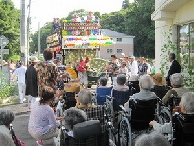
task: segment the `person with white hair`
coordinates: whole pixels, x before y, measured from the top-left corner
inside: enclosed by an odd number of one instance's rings
[[[131,98],[137,99],[144,100],[156,99],[157,97],[155,93],[150,91],[153,85],[153,81],[151,77],[150,76],[150,75],[145,74],[147,75],[142,75],[139,80],[140,92],[135,94],[130,97]]]
[[[126,81],[126,75],[122,74],[120,74],[118,75],[116,81],[117,79],[117,85],[112,87],[114,88],[112,89],[119,91],[125,91],[129,90],[129,87],[125,85]]]
[[[135,77],[138,73],[138,66],[137,61],[136,61],[134,56],[130,56],[130,61],[129,66],[131,73],[130,75],[132,76],[135,75]]]
[[[169,56],[169,58],[168,58],[171,63],[168,73],[166,79],[167,85],[170,86],[171,85],[170,76],[176,73],[181,73],[181,66],[177,60],[176,61],[175,56],[176,58],[175,53],[170,53]]]
[[[0,143],[4,145],[11,146],[15,146],[13,139],[12,140],[12,135],[10,133],[10,125],[13,121],[15,117],[14,113],[10,110],[0,110]]]
[[[128,100],[134,99],[143,100],[147,101],[153,99],[157,99],[157,95],[153,92],[151,92],[151,89],[153,85],[153,81],[150,75],[147,74],[143,75],[142,75],[139,80],[139,82],[140,92],[138,93],[136,93],[129,97],[131,98]],[[128,102],[123,105],[127,108],[129,107],[129,102]]]
[[[66,110],[65,110],[64,114],[63,119],[65,125],[65,129],[66,128],[70,131],[66,134],[69,134],[67,135],[73,137],[73,126],[79,123],[81,123],[85,121],[87,121],[87,117],[86,113],[82,110],[79,109],[75,107],[72,107],[70,108]]]
[[[186,92],[188,93],[184,93],[181,98],[181,103],[180,101],[179,107],[177,107],[175,108],[180,111],[177,112],[180,112],[184,114],[194,114],[194,92]],[[158,123],[155,120],[151,121],[150,121],[149,125],[154,127],[152,128],[158,132],[162,133],[166,133],[171,134],[172,132],[172,124],[171,122],[167,123],[164,123],[164,125],[162,125]]]
[[[104,107],[103,105],[97,105],[97,106],[92,104],[92,100],[93,96],[91,91],[87,89],[83,89],[85,90],[81,90],[78,94],[78,95],[75,96],[76,102],[77,102],[76,105],[77,108],[82,110],[86,112],[87,116],[87,120],[99,120],[101,124],[103,132],[105,129],[105,128]]]
[[[152,132],[149,134],[143,134],[141,135],[136,139],[135,146],[170,146],[170,144],[166,138],[162,135],[156,132]]]
[[[172,94],[180,98],[184,93],[189,92],[189,89],[185,88],[182,84],[183,84],[183,79],[184,81],[182,74],[180,73],[176,73],[170,76],[170,80],[172,88],[173,89],[170,89],[162,99],[163,103],[164,103],[166,104],[171,96]]]

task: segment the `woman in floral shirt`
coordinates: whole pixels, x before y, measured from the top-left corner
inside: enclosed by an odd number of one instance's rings
[[[56,92],[56,83],[58,75],[59,74],[57,66],[54,64],[52,60],[53,60],[54,56],[53,51],[49,48],[48,48],[44,50],[43,55],[45,60],[39,63],[37,69],[38,83],[38,87],[39,95],[41,98],[43,88],[45,87],[43,86],[48,86],[52,88],[53,88],[54,92]]]

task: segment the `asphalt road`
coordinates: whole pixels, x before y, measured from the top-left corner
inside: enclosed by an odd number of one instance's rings
[[[16,118],[13,123],[14,128],[15,132],[20,139],[24,142],[25,142],[26,146],[37,146],[36,141],[34,138],[32,138],[28,131],[28,125],[29,117],[29,113],[25,113],[27,114],[24,114],[16,116]]]
[[[27,104],[25,101],[23,104],[15,104],[4,106],[0,106],[0,109],[8,109],[12,110],[15,114],[15,118],[12,124],[13,124],[14,129],[15,133],[26,145],[27,146],[37,146],[36,140],[33,138],[31,136],[28,131],[28,124],[30,112],[28,109]],[[94,92],[96,88],[95,84],[94,86],[93,84],[92,88],[89,89]],[[0,146],[5,146],[1,144],[0,144]]]
[[[15,114],[15,118],[13,122],[13,125],[15,133],[26,145],[27,146],[37,146],[36,141],[34,138],[32,138],[28,131],[28,124],[30,112],[28,110],[27,103],[22,103],[24,104],[17,104],[1,107],[0,109],[8,109],[12,110]],[[0,146],[4,146],[2,145],[0,144]]]

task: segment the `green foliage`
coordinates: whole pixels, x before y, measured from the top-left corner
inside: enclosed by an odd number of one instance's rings
[[[155,7],[154,6],[154,0],[137,0],[133,3],[129,3],[128,0],[124,0],[123,2],[123,6],[124,8],[117,12],[112,12],[108,14],[102,14],[101,17],[99,12],[94,12],[94,16],[95,16],[101,19],[100,23],[103,29],[109,29],[130,35],[131,35],[135,36],[134,41],[134,52],[135,56],[145,56],[150,58],[154,58],[155,54],[155,25],[154,21],[151,20],[151,15],[154,11]],[[41,28],[41,51],[45,49],[46,47],[46,37],[52,33],[52,23],[50,22],[43,27],[45,28]],[[30,52],[33,52],[38,50],[37,44],[38,33],[36,32],[35,34],[31,35],[32,41],[30,44]],[[64,19],[71,19],[73,18],[73,14],[76,13],[81,17],[87,16],[88,12],[83,9],[78,9],[80,10],[75,10],[69,13],[67,17]]]
[[[117,12],[113,12],[109,14],[103,14],[101,18],[101,25],[103,29],[112,29],[110,30],[121,32],[126,34],[135,36],[134,41],[134,52],[135,56],[146,56],[152,58],[154,58],[155,52],[155,25],[154,21],[151,20],[151,15],[154,11],[155,7],[154,6],[154,0],[139,0],[137,1],[129,4],[128,8],[124,9],[121,10]]]
[[[20,36],[20,12],[18,9],[14,8],[14,5],[12,1],[10,0],[0,0],[0,35],[3,35],[9,40],[9,44],[5,47],[5,49],[9,49],[9,55],[4,55],[4,58],[5,60],[9,58],[9,56],[11,56],[15,54],[19,54],[20,50],[20,46],[19,48],[20,43],[19,38],[20,40],[19,34]]]
[[[163,45],[162,49],[161,47],[161,52],[163,52],[159,55],[161,56],[161,60],[160,65],[161,65],[160,70],[162,75],[164,76],[164,75],[167,69],[168,71],[169,67],[169,62],[168,58],[170,53],[175,52],[176,52],[177,48],[177,45],[171,41],[172,33],[172,27],[170,27],[168,32],[165,32],[164,37],[166,39],[164,39],[167,43]]]
[[[81,17],[79,18],[84,17],[88,15],[88,12],[83,9],[77,9],[79,10],[75,10],[71,12],[69,12],[68,16],[65,18],[68,20],[73,19],[73,16],[75,13],[79,15],[77,16]]]
[[[124,0],[122,4],[122,9],[127,9],[129,6],[129,0]]]
[[[10,60],[12,60],[16,62],[18,60],[20,60],[20,55],[12,55],[14,56],[10,56],[9,59]]]
[[[193,87],[194,70],[194,66],[193,66],[189,63],[190,58],[188,53],[180,53],[179,50],[181,49],[177,49],[177,43],[175,43],[171,41],[172,33],[172,27],[170,27],[169,31],[165,33],[164,37],[165,39],[166,45],[165,43],[161,49],[162,52],[160,56],[161,56],[161,60],[160,65],[161,65],[160,69],[163,76],[164,76],[166,70],[170,69],[169,68],[168,62],[169,62],[167,58],[170,53],[175,52],[176,55],[181,65],[182,74],[184,77],[184,85],[188,87]],[[191,46],[187,45],[185,49],[187,49],[189,50]],[[191,32],[188,32],[188,36],[190,33]],[[191,88],[192,90],[194,89],[192,88]],[[187,52],[189,51],[184,51]]]
[[[17,95],[18,94],[18,90],[17,85],[11,85],[6,82],[4,78],[3,78],[0,84],[0,99],[5,99],[11,96]]]
[[[124,29],[125,20],[124,22],[125,17],[125,13],[124,11],[120,11],[118,12],[112,12],[109,14],[103,14],[101,17],[101,25],[103,29],[109,29],[120,32],[125,32],[125,27]]]
[[[52,22],[47,22],[49,23],[46,23],[44,27],[40,28],[40,48],[41,46],[40,51],[42,52],[47,48],[46,39],[48,36],[53,34]],[[38,31],[33,34],[31,34],[31,39],[32,41],[30,43],[30,51],[28,52],[34,53],[38,51]]]

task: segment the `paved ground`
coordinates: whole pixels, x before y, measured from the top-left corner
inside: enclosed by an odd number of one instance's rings
[[[28,131],[28,127],[27,129],[29,118],[30,112],[28,110],[27,103],[22,103],[24,104],[15,104],[7,106],[1,107],[0,108],[1,109],[8,109],[12,110],[15,114],[16,116],[14,121],[13,124],[14,129],[17,136],[24,142],[25,142],[26,146],[37,146],[36,141],[36,140],[31,137]]]
[[[14,121],[13,124],[14,129],[17,136],[24,142],[25,142],[26,146],[37,146],[36,141],[34,138],[32,138],[28,131],[28,123],[29,119],[30,111],[28,110],[27,103],[22,103],[24,104],[14,104],[1,107],[0,108],[1,109],[8,109],[12,110],[15,114],[16,116]],[[92,86],[91,91],[95,91],[96,86]]]

